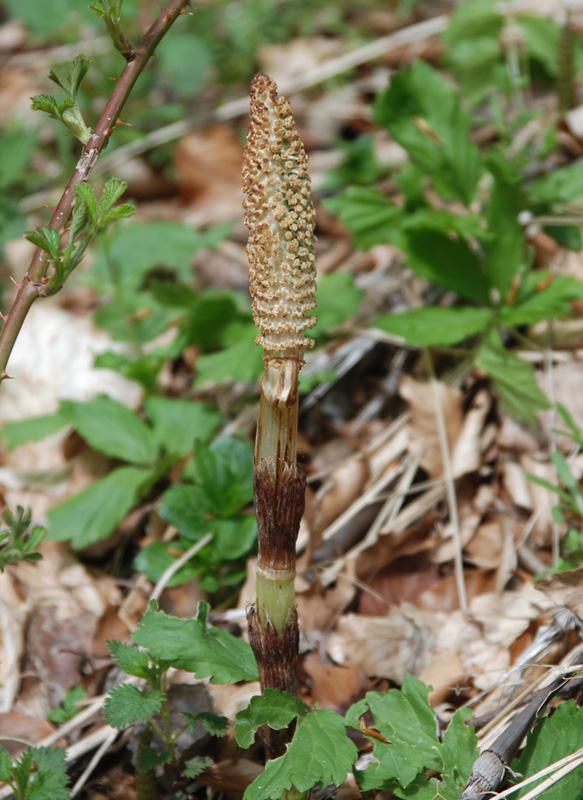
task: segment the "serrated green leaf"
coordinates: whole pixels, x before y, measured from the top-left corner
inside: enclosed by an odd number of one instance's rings
[[[552,170],[542,177],[531,183],[528,188],[528,194],[532,200],[544,203],[549,205],[569,203],[583,197],[583,163],[574,163],[564,167]]]
[[[85,56],[81,54],[74,59],[67,75],[67,82],[71,96],[75,98],[76,95],[84,78],[87,73],[92,62]]]
[[[65,767],[65,751],[61,748],[52,749],[48,747],[29,747],[18,759],[13,770],[17,784],[24,788],[26,800],[66,800],[71,796],[67,786],[68,781]]]
[[[169,762],[172,756],[171,752],[167,749],[160,752],[153,747],[146,747],[138,750],[137,769],[139,773],[147,772]]]
[[[12,758],[8,752],[4,747],[0,746],[0,781],[5,783],[9,781],[11,776],[12,766]]]
[[[104,226],[124,218],[130,218],[136,214],[137,206],[131,201],[116,206],[106,213],[105,212],[101,218],[101,225]]]
[[[149,654],[145,651],[141,650],[136,647],[124,642],[109,639],[106,643],[109,651],[116,664],[125,672],[130,675],[150,680],[155,671],[151,666]]]
[[[211,683],[224,683],[258,679],[257,667],[253,653],[248,643],[235,637],[226,631],[210,626],[206,627],[199,619],[189,619],[185,620],[169,616],[161,612],[148,611],[140,623],[140,629],[131,635],[136,643],[147,648],[157,660],[171,662],[173,666],[195,673],[198,678],[211,677]]]
[[[392,77],[389,89],[377,97],[374,106],[375,120],[386,128],[396,141],[406,149],[414,163],[430,176],[437,191],[446,196],[460,199],[466,206],[470,204],[483,168],[479,148],[470,138],[471,120],[469,113],[462,107],[458,90],[437,71],[422,61],[415,61],[408,70],[402,70]]]
[[[236,343],[219,351],[200,355],[196,362],[196,386],[203,386],[209,383],[216,384],[227,380],[252,382],[258,380],[264,370],[262,349],[253,343],[258,330],[251,322],[240,335],[240,340]]]
[[[252,501],[253,493],[253,450],[248,441],[238,437],[228,436],[218,436],[208,447],[201,442],[197,442],[194,460],[197,481],[202,487],[207,502],[213,512],[227,518],[240,512],[241,508]]]
[[[138,415],[121,403],[105,396],[100,396],[87,403],[72,403],[73,420],[80,435],[93,447],[109,456],[136,464],[151,464],[157,459],[158,451],[154,433]]]
[[[72,414],[70,404],[64,403],[56,413],[34,417],[18,422],[7,422],[0,430],[0,436],[6,449],[11,450],[27,442],[40,440],[60,430],[67,425],[72,423]]]
[[[387,197],[376,189],[368,187],[351,186],[334,197],[325,200],[324,205],[339,217],[342,222],[349,228],[353,235],[355,245],[367,249],[378,244],[384,244],[388,242],[399,243],[399,230],[404,217],[404,211],[398,206],[390,202]]]
[[[577,747],[583,722],[583,710],[571,699],[562,703],[550,718],[541,719],[533,731],[529,734],[520,758],[514,761],[511,766],[514,771],[527,778],[549,765],[573,752]],[[545,791],[544,796],[545,800],[571,800],[580,796],[580,791],[583,780],[583,766],[579,766],[556,784]],[[514,793],[517,798],[522,797],[537,785],[539,781],[530,784]]]
[[[266,724],[277,731],[287,727],[295,718],[305,716],[309,709],[302,700],[285,692],[280,692],[271,688],[265,688],[263,695],[252,697],[247,708],[242,710],[236,714],[235,736],[240,747],[247,748],[253,744],[256,732],[259,727]]]
[[[214,736],[220,737],[225,735],[228,730],[229,721],[227,717],[213,712],[200,712],[195,716],[184,711],[183,716],[187,722],[191,725],[194,731],[200,721],[207,732]]]
[[[110,693],[104,704],[102,713],[109,725],[116,728],[121,729],[138,721],[145,721],[159,711],[165,699],[164,692],[156,690],[141,690],[128,682],[115,687]]]
[[[97,223],[99,215],[96,195],[92,186],[89,183],[83,182],[76,185],[74,191],[76,199],[79,204],[83,203],[86,206],[89,218],[94,227]]]
[[[485,338],[478,352],[475,363],[480,368],[490,377],[500,397],[502,403],[512,415],[532,425],[536,425],[536,414],[541,411],[547,409],[550,405],[546,396],[538,386],[535,379],[533,366],[505,349],[497,331],[491,330]]]
[[[525,198],[521,186],[509,185],[502,182],[502,176],[498,175],[486,211],[488,230],[493,234],[483,245],[485,258],[484,265],[491,285],[499,290],[501,295],[505,296],[511,287],[514,276],[526,262],[526,244],[524,227],[518,222],[518,215],[525,206]]]
[[[46,251],[54,261],[58,261],[60,256],[60,234],[55,229],[48,227],[41,227],[25,232],[25,238],[34,245]]]
[[[206,767],[210,766],[214,763],[212,759],[208,757],[194,757],[186,762],[185,765],[184,774],[188,777],[193,779],[197,777]]]
[[[70,541],[74,548],[81,549],[96,541],[107,537],[142,496],[156,476],[154,471],[134,467],[121,467],[113,471],[68,500],[50,509],[47,515],[48,523],[48,538],[57,541]]]
[[[347,736],[344,721],[338,714],[329,709],[315,709],[299,720],[293,739],[284,755],[267,763],[265,770],[245,791],[243,800],[278,800],[284,792],[294,786],[297,791],[304,792],[317,785],[324,787],[331,783],[339,786],[344,781],[358,754],[357,748]]]
[[[428,346],[440,346],[456,344],[468,337],[476,334],[485,329],[493,318],[493,312],[489,309],[460,306],[451,308],[441,307],[429,307],[396,314],[384,314],[377,318],[375,326],[391,334],[402,337],[407,344],[421,347]]]
[[[554,275],[550,283],[539,291],[535,290],[512,306],[506,306],[500,309],[498,317],[501,324],[511,326],[531,325],[541,320],[558,318],[568,315],[572,310],[572,302],[583,298],[583,284],[574,277],[563,275]],[[539,284],[545,282],[545,271],[540,276]]]
[[[111,177],[105,184],[102,191],[100,199],[100,210],[103,217],[121,197],[127,189],[127,182],[114,177]]]
[[[196,440],[206,441],[219,425],[221,420],[220,413],[216,407],[209,404],[172,398],[150,397],[145,400],[145,409],[153,425],[155,439],[158,445],[163,447],[169,453],[181,457],[185,455],[193,449]]]
[[[27,554],[36,548],[44,538],[46,535],[46,529],[41,526],[35,526],[30,532],[27,536],[24,546],[24,553]]]
[[[439,286],[452,290],[483,305],[489,305],[489,283],[480,258],[463,238],[451,238],[447,235],[434,230],[424,229],[404,231],[402,247],[407,255],[407,265],[416,273],[429,279]]]
[[[31,109],[34,111],[41,111],[48,114],[53,117],[60,118],[59,104],[56,99],[51,95],[45,94],[42,94],[31,97]]]

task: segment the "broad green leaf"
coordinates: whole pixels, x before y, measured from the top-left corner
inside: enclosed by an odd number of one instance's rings
[[[233,636],[225,630],[220,630],[212,626],[207,626],[199,619],[181,619],[169,616],[161,612],[149,610],[141,621],[139,630],[132,635],[136,643],[147,648],[157,660],[172,662],[172,666],[195,673],[198,678],[211,677],[211,683],[224,683],[258,679],[257,667],[253,653],[248,643]]]
[[[429,687],[408,674],[403,681],[402,689],[367,693],[365,701],[373,716],[374,725],[390,742],[372,740],[375,745],[374,754],[379,762],[358,773],[358,782],[363,790],[382,787],[386,782],[397,781],[404,788],[425,768],[440,770],[441,764],[441,745],[437,736],[435,716],[428,702]],[[346,718],[355,726],[354,712],[351,708]],[[361,712],[361,706],[356,705],[356,712]]]
[[[520,186],[503,182],[503,174],[498,173],[494,187],[486,211],[487,226],[492,236],[483,243],[485,258],[485,269],[491,285],[499,290],[501,295],[505,296],[512,285],[513,277],[526,262],[526,248],[524,227],[518,222],[518,215],[525,206],[524,194]],[[492,158],[491,167],[496,162]]]
[[[73,420],[79,433],[93,448],[102,452],[109,456],[136,464],[150,464],[156,460],[158,451],[154,433],[138,415],[121,403],[105,396],[100,396],[87,403],[72,403]]]
[[[398,206],[390,202],[387,197],[374,188],[366,187],[350,186],[338,195],[324,201],[324,205],[339,217],[352,233],[355,245],[367,249],[375,245],[390,242],[398,244],[399,240],[398,232],[404,216],[403,210]]]
[[[107,640],[107,647],[116,665],[128,674],[141,678],[150,679],[154,672],[153,668],[150,665],[150,658],[147,652],[125,642],[113,640]]]
[[[469,113],[462,107],[458,90],[437,71],[422,61],[415,61],[408,70],[400,70],[392,79],[388,90],[378,97],[374,105],[375,120],[386,128],[396,141],[406,149],[413,162],[430,176],[437,191],[449,198],[459,198],[467,207],[471,202],[483,168],[478,147],[470,138],[471,120]]]
[[[253,382],[257,381],[264,371],[263,350],[254,343],[257,330],[253,324],[249,323],[240,333],[240,341],[222,350],[200,355],[196,362],[196,385],[201,386],[220,383],[227,380]]]
[[[0,436],[7,450],[11,450],[27,442],[40,440],[60,430],[72,422],[73,418],[70,404],[64,402],[58,411],[53,414],[30,418],[19,422],[7,422],[0,430]]]
[[[541,719],[533,731],[528,735],[526,743],[520,757],[512,763],[512,769],[526,779],[545,767],[575,751],[579,745],[581,731],[583,724],[583,709],[578,707],[573,700],[567,700],[559,706],[551,717]],[[583,766],[579,766],[544,793],[544,800],[570,800],[580,797],[583,778]],[[513,796],[520,798],[535,787],[540,781],[531,784],[515,792]]]
[[[443,737],[442,750],[443,759],[442,776],[439,786],[439,795],[456,800],[461,793],[472,771],[474,761],[479,757],[479,750],[473,725],[469,724],[472,717],[471,709],[463,708],[456,711]]]
[[[536,414],[541,411],[547,409],[550,405],[546,396],[538,386],[535,379],[533,366],[520,358],[510,351],[506,350],[497,331],[491,330],[479,349],[475,362],[477,367],[482,368],[491,379],[499,395],[501,401],[511,415],[523,420],[532,426],[536,426]]]
[[[420,208],[405,217],[402,224],[402,229],[406,231],[419,229],[432,230],[447,234],[458,234],[464,237],[475,237],[481,240],[492,238],[485,229],[482,216],[478,214],[461,214],[441,208],[436,209],[430,208]]]
[[[556,77],[559,60],[561,30],[552,18],[525,14],[517,16],[516,21],[522,30],[526,41],[526,49],[530,58],[540,63],[550,77]]]
[[[47,515],[49,533],[48,539],[60,541],[70,541],[74,549],[80,549],[108,536],[143,495],[157,475],[151,470],[134,467],[121,467],[113,471],[66,501],[50,509]]]
[[[181,534],[194,542],[203,537],[209,529],[209,524],[211,513],[211,507],[202,486],[194,486],[187,484],[179,484],[172,487],[165,492],[162,505],[159,510],[160,515],[168,522],[178,528]]]
[[[550,283],[540,290],[536,289],[521,300],[520,298],[514,306],[505,306],[500,309],[498,316],[500,323],[509,327],[526,325],[530,325],[544,319],[555,319],[566,316],[572,312],[572,303],[583,298],[583,284],[573,276],[559,275],[553,275]],[[545,285],[545,273],[541,273],[539,283]]]
[[[248,441],[237,437],[227,436],[219,436],[208,447],[201,442],[197,443],[194,461],[198,482],[202,485],[207,501],[214,512],[223,516],[230,516],[239,512],[243,506],[251,502],[253,495],[253,450]]]
[[[350,273],[336,273],[322,276],[318,281],[316,297],[318,305],[315,314],[319,323],[310,331],[310,336],[319,340],[325,337],[329,329],[340,325],[357,314],[365,292],[354,285],[354,276]]]
[[[168,453],[181,457],[185,455],[194,448],[195,440],[206,441],[221,422],[221,417],[217,407],[209,404],[172,398],[150,397],[145,400],[145,409],[153,425],[155,439],[158,445],[164,448]]]
[[[402,313],[384,314],[377,318],[375,327],[402,338],[408,344],[421,347],[428,346],[440,346],[456,344],[468,337],[476,334],[485,329],[493,317],[493,313],[490,309],[461,306],[452,308],[440,307],[430,307],[408,311]]]
[[[483,305],[489,304],[489,284],[480,258],[463,238],[451,238],[443,233],[426,229],[417,229],[404,232],[403,248],[408,257],[407,264],[414,272],[429,279],[439,286],[454,291]]]
[[[295,718],[305,716],[309,709],[302,700],[286,692],[280,692],[271,688],[265,688],[263,695],[252,697],[248,706],[236,714],[235,736],[240,747],[247,748],[254,744],[255,734],[259,727],[266,724],[277,731],[287,727]]]
[[[195,344],[205,350],[228,346],[237,343],[249,330],[252,319],[251,310],[248,306],[241,308],[241,296],[231,291],[218,291],[209,289],[199,296],[197,301],[181,324],[180,329],[180,339],[186,344]],[[250,336],[253,341],[255,336]]]
[[[178,548],[175,542],[164,542],[157,540],[150,543],[138,552],[133,562],[134,569],[146,575],[148,579],[155,583],[159,580],[166,570],[175,563],[179,553],[183,552],[183,548]],[[171,587],[178,586],[190,580],[201,572],[201,567],[192,559],[180,568],[172,577],[167,585]]]
[[[547,174],[531,183],[528,188],[528,192],[532,200],[551,205],[568,203],[583,197],[583,164],[575,163],[564,167],[552,170]]]
[[[104,704],[102,713],[109,725],[116,728],[121,729],[140,720],[145,721],[159,711],[165,699],[165,693],[157,690],[141,690],[128,682],[115,687],[110,693]]]
[[[335,712],[329,709],[315,709],[299,720],[295,734],[284,755],[276,759],[267,762],[265,770],[245,791],[243,800],[277,800],[293,786],[300,792],[305,792],[317,785],[324,787],[331,783],[339,786],[344,781],[358,754],[357,748],[347,736],[343,719]]]

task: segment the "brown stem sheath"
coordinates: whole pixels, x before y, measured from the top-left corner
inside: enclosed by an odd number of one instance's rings
[[[163,9],[143,37],[123,71],[88,142],[84,147],[78,163],[48,224],[56,230],[63,233],[71,214],[74,203],[74,186],[89,179],[97,160],[118,120],[124,105],[138,78],[160,41],[188,4],[190,0],[172,0]],[[0,338],[0,381],[7,376],[6,369],[9,357],[19,332],[34,301],[43,294],[49,260],[45,251],[38,248],[34,254],[26,274],[21,282],[15,299],[9,311],[4,317]]]

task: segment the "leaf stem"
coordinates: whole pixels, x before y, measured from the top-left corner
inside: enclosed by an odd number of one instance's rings
[[[190,0],[171,0],[161,11],[136,48],[133,60],[127,63],[87,143],[83,148],[81,156],[53,213],[48,226],[64,234],[74,204],[74,189],[76,185],[89,179],[97,161],[119,119],[123,107],[139,76],[163,37],[188,4]],[[0,334],[0,381],[7,377],[6,369],[16,338],[32,305],[37,298],[43,296],[46,284],[49,261],[47,252],[37,247],[25,276],[21,282],[15,299],[9,311],[3,318],[3,325]]]

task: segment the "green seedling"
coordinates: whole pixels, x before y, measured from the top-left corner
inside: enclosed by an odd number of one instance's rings
[[[48,747],[28,747],[18,758],[13,759],[5,748],[0,747],[0,782],[6,783],[12,789],[15,800],[68,800],[70,793],[68,787],[68,780],[65,768],[65,751],[61,748],[52,749]]]
[[[15,565],[23,561],[35,562],[43,557],[36,549],[46,535],[46,528],[39,525],[31,526],[32,520],[32,510],[18,506],[15,515],[8,510],[4,511],[2,518],[7,527],[0,531],[0,571],[4,571],[8,565]]]

